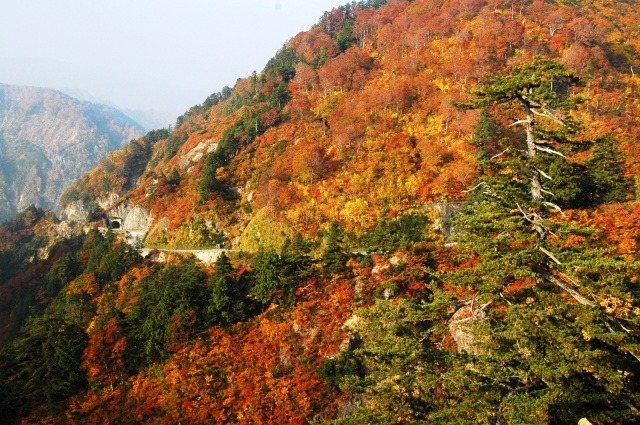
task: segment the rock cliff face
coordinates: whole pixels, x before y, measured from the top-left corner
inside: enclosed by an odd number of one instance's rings
[[[145,233],[148,231],[153,221],[153,219],[147,210],[143,207],[126,202],[118,203],[118,196],[112,193],[108,197],[97,199],[96,204],[103,210],[105,210],[104,218],[110,220],[109,226],[116,222],[117,229],[132,231],[139,231]],[[65,206],[60,213],[60,217],[63,221],[78,222],[84,223],[92,212],[92,207],[80,201],[74,201]]]
[[[65,220],[79,222],[83,222],[87,221],[89,215],[94,212],[93,210],[97,208],[103,210],[107,210],[115,206],[119,198],[117,194],[111,193],[103,198],[94,199],[95,205],[88,204],[80,200],[71,202],[63,207],[59,215],[62,220]]]
[[[87,218],[90,212],[90,210],[87,205],[80,201],[74,201],[63,208],[60,214],[60,218],[65,221],[84,222]]]
[[[120,226],[124,230],[138,230],[147,232],[152,222],[152,218],[148,212],[143,207],[125,202],[116,206],[108,212],[107,216],[121,220]]]
[[[143,128],[120,112],[110,107],[80,101],[53,90],[30,87],[19,87],[0,84],[0,222],[32,204],[59,212],[59,198],[72,182],[97,165],[98,161],[110,151],[122,148],[129,140],[140,137],[143,133]]]
[[[451,236],[456,232],[450,221],[458,212],[462,205],[460,202],[449,202],[447,203],[432,203],[424,205],[420,208],[427,210],[430,210],[434,212],[433,217],[433,226],[444,238],[444,242],[446,243],[450,242]]]

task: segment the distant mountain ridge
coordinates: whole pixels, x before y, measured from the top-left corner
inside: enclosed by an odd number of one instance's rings
[[[58,210],[60,196],[72,182],[97,165],[99,160],[105,157],[107,152],[122,148],[129,140],[139,137],[144,133],[142,126],[121,112],[112,107],[81,101],[51,89],[0,84],[0,222],[33,204],[40,207]]]
[[[60,88],[59,91],[71,97],[87,102],[95,104],[108,105],[120,111],[132,119],[143,127],[145,131],[150,131],[154,129],[165,128],[174,124],[176,118],[182,110],[177,109],[174,111],[151,109],[143,109],[119,106],[106,99],[97,97],[84,90],[69,88]]]

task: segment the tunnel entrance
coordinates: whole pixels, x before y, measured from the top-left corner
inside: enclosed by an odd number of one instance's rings
[[[109,222],[111,230],[112,229],[121,229],[122,227],[122,219],[118,217],[109,217]]]

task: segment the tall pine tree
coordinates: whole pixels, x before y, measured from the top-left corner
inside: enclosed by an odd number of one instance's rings
[[[476,99],[456,105],[466,109],[506,104],[524,114],[510,125],[524,128],[523,140],[510,140],[500,153],[489,157],[490,172],[470,191],[464,210],[455,220],[461,269],[444,275],[444,279],[470,293],[465,305],[472,315],[459,321],[475,347],[467,350],[465,363],[454,363],[445,374],[454,377],[447,385],[448,406],[435,416],[457,413],[461,423],[576,423],[583,416],[595,423],[628,422],[638,419],[639,394],[635,382],[640,364],[638,346],[638,318],[615,310],[610,303],[638,306],[638,293],[632,278],[635,267],[619,258],[600,241],[599,231],[565,223],[558,205],[542,182],[552,179],[548,167],[556,160],[566,161],[564,152],[577,126],[569,114],[581,98],[568,96],[568,88],[580,83],[560,62],[537,58],[516,68],[507,76],[492,75],[470,92]]]
[[[215,270],[210,279],[210,283],[212,287],[212,300],[208,310],[211,323],[227,326],[242,320],[246,319],[248,306],[247,301],[247,295],[239,281],[233,276],[234,270],[230,261],[226,254],[222,253],[215,263]]]

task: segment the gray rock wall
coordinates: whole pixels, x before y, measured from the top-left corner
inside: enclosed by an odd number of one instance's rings
[[[153,219],[146,209],[138,205],[133,205],[127,202],[116,205],[107,212],[108,217],[117,217],[122,219],[122,230],[139,230],[148,231],[152,223]]]

